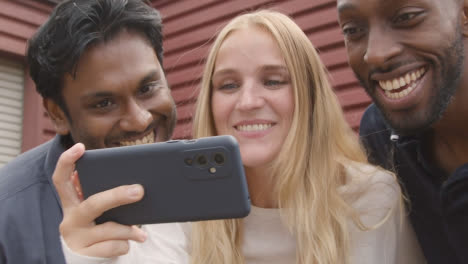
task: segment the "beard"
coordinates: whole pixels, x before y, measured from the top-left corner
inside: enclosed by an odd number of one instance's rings
[[[460,26],[457,30],[456,39],[443,51],[442,56],[438,56],[440,63],[440,67],[439,71],[434,70],[432,82],[432,91],[426,91],[431,93],[428,104],[424,110],[414,113],[409,113],[401,118],[395,118],[390,111],[386,111],[385,107],[378,99],[373,90],[381,88],[372,88],[370,84],[365,82],[355,71],[356,76],[368,95],[372,98],[387,124],[397,133],[403,135],[414,135],[419,134],[429,129],[437,121],[441,119],[449,104],[450,104],[459,84],[464,64],[464,48],[463,37]],[[429,61],[429,65],[431,65],[433,69],[437,69],[436,65],[433,61]]]

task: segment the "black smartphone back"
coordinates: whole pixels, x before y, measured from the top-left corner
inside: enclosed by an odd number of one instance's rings
[[[112,221],[129,225],[138,225],[142,224],[239,218],[247,216],[250,211],[250,200],[244,171],[237,142],[233,136],[217,136],[188,140],[174,140],[165,142],[123,147],[92,150],[85,151],[84,155],[77,161],[76,165],[84,197],[119,186],[137,183],[143,185],[145,192],[143,199],[136,203],[122,206],[106,211],[103,215],[96,219],[97,223]]]

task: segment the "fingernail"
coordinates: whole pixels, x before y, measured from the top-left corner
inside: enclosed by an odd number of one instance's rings
[[[142,189],[140,185],[134,185],[130,187],[127,190],[129,196],[133,198],[139,197],[141,193]]]

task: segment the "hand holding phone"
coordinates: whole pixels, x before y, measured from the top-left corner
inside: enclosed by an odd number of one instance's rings
[[[76,166],[82,187],[84,198],[122,185],[141,184],[146,192],[141,201],[117,207],[105,212],[96,219],[96,223],[102,223],[110,221],[128,225],[135,225],[155,223],[195,221],[245,217],[250,211],[250,201],[238,144],[233,136],[217,136],[190,140],[179,140],[125,147],[89,150],[77,161]]]
[[[79,196],[75,189],[74,178],[76,178],[75,163],[84,153],[84,144],[78,143],[63,153],[59,159],[56,168],[52,177],[54,184],[62,204],[63,215],[63,219],[60,225],[60,233],[68,248],[76,253],[89,256],[109,258],[119,256],[125,254],[128,249],[128,240],[140,241],[141,242],[146,239],[146,234],[141,230],[133,226],[128,226],[110,222],[99,225],[95,224],[94,219],[105,211],[120,205],[136,202],[143,197],[143,188],[138,185],[122,186],[96,194],[84,201]]]

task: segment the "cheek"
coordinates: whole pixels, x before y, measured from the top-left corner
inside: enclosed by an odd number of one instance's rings
[[[277,96],[277,101],[273,104],[276,105],[279,112],[281,116],[289,122],[289,125],[292,121],[293,115],[294,115],[295,103],[293,92],[291,87],[287,91],[279,96]]]
[[[89,115],[84,115],[73,117],[72,129],[72,133],[74,137],[78,137],[82,140],[90,140],[91,137],[96,141],[100,141],[105,139],[109,135],[113,129],[115,122],[114,118],[107,116],[94,116],[87,114]]]
[[[359,58],[363,58],[365,53],[366,47],[360,47],[359,45],[348,43],[350,42],[346,42],[345,45],[346,51],[346,55],[349,63],[351,64],[356,62]],[[363,50],[364,50],[364,52],[360,51]],[[362,54],[362,56],[359,55]]]
[[[365,55],[365,50],[364,52],[352,51],[348,51],[348,62],[350,67],[353,72],[358,78],[363,79],[365,75],[366,76],[369,69],[368,65],[364,59]]]
[[[218,133],[223,133],[224,130],[227,129],[232,107],[233,100],[230,100],[230,97],[219,93],[214,93],[212,97],[211,110],[213,114],[213,117],[216,129],[217,129]]]
[[[157,96],[152,97],[149,101],[148,99],[145,105],[147,109],[149,109],[154,112],[161,113],[166,114],[164,115],[169,115],[173,112],[175,108],[175,104],[171,94],[171,92],[168,88],[161,91],[159,91]]]

